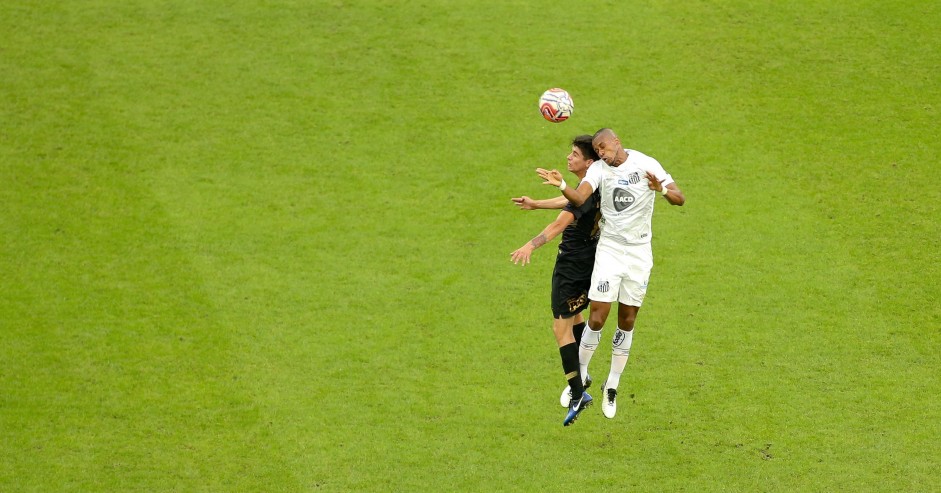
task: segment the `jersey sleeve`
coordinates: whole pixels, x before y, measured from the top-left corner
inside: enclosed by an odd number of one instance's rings
[[[652,173],[661,183],[664,187],[674,182],[674,180],[670,174],[666,172],[660,163],[654,158],[650,158],[646,166],[648,171]]]
[[[592,163],[589,167],[583,180],[583,182],[589,183],[592,187],[592,192],[596,191],[598,190],[603,176],[602,169],[602,161],[599,160]]]

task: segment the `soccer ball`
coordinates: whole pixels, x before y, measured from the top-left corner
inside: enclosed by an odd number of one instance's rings
[[[564,121],[570,117],[574,109],[574,104],[572,99],[568,92],[560,88],[553,88],[544,92],[540,98],[539,103],[539,109],[545,119],[551,122],[556,123]]]

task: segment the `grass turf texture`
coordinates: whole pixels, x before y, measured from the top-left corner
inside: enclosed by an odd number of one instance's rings
[[[0,491],[384,491],[455,490],[556,491],[576,485],[586,491],[938,491],[941,456],[941,314],[938,299],[939,143],[941,8],[924,2],[696,2],[647,4],[573,2],[547,9],[530,2],[7,2],[0,5],[0,263]],[[554,214],[516,212],[508,200],[512,195],[553,196],[532,171],[537,166],[563,167],[569,138],[612,126],[628,145],[658,157],[689,197],[684,209],[656,205],[654,249],[657,262],[613,422],[592,407],[572,428],[562,428],[557,396],[564,383],[551,331],[548,295],[554,248],[545,246],[526,269],[509,264],[509,253],[540,230]],[[570,90],[577,106],[572,120],[556,125],[543,122],[535,106],[540,92],[555,85]],[[613,317],[591,366],[599,386],[607,371]]]

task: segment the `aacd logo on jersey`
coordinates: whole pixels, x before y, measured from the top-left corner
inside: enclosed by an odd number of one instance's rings
[[[633,205],[635,198],[632,194],[625,189],[619,188],[615,188],[613,192],[613,204],[616,211],[620,212],[628,208]]]

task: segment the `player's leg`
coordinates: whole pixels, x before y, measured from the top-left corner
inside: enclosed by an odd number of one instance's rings
[[[585,319],[581,311],[571,319],[572,321],[570,333],[574,342],[576,350],[576,361],[579,355],[581,336],[586,326]],[[563,390],[560,396],[560,405],[563,407],[568,407],[572,397],[572,388],[569,383]],[[580,365],[578,365],[578,369],[581,379],[583,389],[589,389],[592,383],[592,378],[588,375],[582,375]],[[563,344],[559,330],[565,330],[554,325],[557,341],[559,341],[560,351],[562,351]]]
[[[587,326],[587,322],[583,312],[588,306],[588,299],[591,283],[591,279],[595,260],[594,255],[580,259],[572,264],[574,268],[573,273],[575,277],[573,285],[573,289],[579,293],[579,300],[585,300],[585,303],[579,305],[580,309],[575,315],[572,331],[577,346],[581,347],[582,336],[586,330]],[[582,377],[584,388],[589,388],[591,384],[591,379],[587,372],[587,366],[586,371],[582,373]]]
[[[618,327],[623,330],[632,332],[640,306],[633,306],[621,303],[618,304]]]
[[[558,345],[564,374],[565,378],[568,383],[560,398],[560,403],[564,407],[568,407],[573,397],[580,398],[584,390],[583,383],[579,371],[578,347],[572,334],[572,329],[574,317],[563,318],[559,317],[554,319],[553,324],[553,329]]]
[[[590,307],[589,321],[583,332],[579,345],[579,351],[580,371],[583,379],[587,381],[589,377],[589,365],[593,355],[599,344],[602,332],[603,325],[611,308],[611,303],[607,302],[592,301]]]
[[[634,324],[640,307],[619,303],[618,310],[618,327],[612,339],[612,354],[609,374],[602,389],[602,409],[605,416],[613,419],[617,410],[616,401],[618,385],[627,363],[632,345]]]
[[[581,376],[579,370],[579,349],[572,334],[573,316],[563,317],[557,317],[554,322],[554,329],[560,348],[560,353],[563,363],[563,369],[568,380],[571,393],[563,392],[563,398],[568,397],[569,402],[567,404],[568,411],[563,421],[563,426],[568,426],[573,423],[580,413],[592,403],[592,397],[584,390]]]
[[[578,364],[581,357],[581,347],[575,344],[575,339],[572,335],[571,325],[558,328],[557,335],[561,338],[560,343],[563,341],[572,341],[563,348],[559,348],[559,352],[570,349],[571,353],[563,354],[563,360],[576,362],[575,371],[569,372],[570,366],[565,367],[566,373],[564,377],[568,379],[571,394],[568,394],[569,399],[568,410],[562,422],[563,427],[574,423],[579,414],[591,405],[592,401],[591,395],[585,391],[582,381],[582,374],[579,370],[580,366]],[[562,391],[562,399],[566,398],[567,392]],[[579,310],[584,309],[584,304]],[[587,375],[587,370],[583,375]],[[574,317],[568,320],[572,321]],[[591,383],[590,379],[587,383]]]
[[[614,389],[616,390],[619,384],[620,377],[623,372],[627,362],[632,344],[634,324],[640,307],[627,305],[623,304],[619,304],[618,311],[618,328],[613,337],[612,342],[612,353],[611,368],[606,382],[606,388]]]
[[[652,265],[652,255],[648,244],[625,250],[624,259],[629,263],[627,271],[631,274],[623,279],[620,288],[618,302],[618,326],[612,340],[612,354],[610,371],[602,390],[602,407],[605,417],[614,418],[617,409],[616,404],[617,391],[621,376],[626,366],[631,349],[636,318],[646,294],[647,286]]]
[[[617,301],[620,285],[618,252],[600,243],[597,249],[592,272],[588,297],[590,301],[589,321],[583,333],[579,346],[579,356],[582,376],[587,378],[590,361],[600,341],[602,329],[611,309],[611,303]]]
[[[601,331],[606,320],[609,315],[612,303],[607,301],[592,300],[590,304],[591,309],[589,315],[588,327],[590,330],[599,332]]]
[[[578,303],[577,309],[572,305],[573,311],[579,315],[584,310],[589,299],[595,300],[600,298],[591,297],[590,287],[594,279],[594,274],[598,258],[596,254],[594,257],[587,256],[572,262],[572,277],[574,291],[579,294],[577,299],[583,303]],[[588,372],[588,362],[600,339],[600,326],[597,332],[591,330],[583,321],[582,325],[583,329],[581,337],[576,337],[580,367],[578,380],[585,389],[592,383]],[[577,418],[580,412],[592,404],[592,397],[588,392],[583,390],[581,398],[576,395],[573,386],[567,413],[562,425],[568,426]],[[598,308],[593,300],[590,309],[590,313],[594,313]],[[590,353],[585,348],[586,338],[590,348]],[[568,395],[564,391],[560,403]]]
[[[583,312],[579,312],[573,319],[572,334],[575,340],[576,345],[580,343],[582,333],[586,325],[586,321],[584,317]],[[587,289],[586,294],[587,296]]]
[[[583,381],[580,375],[579,358],[579,347],[572,333],[575,319],[584,309],[587,303],[587,295],[579,285],[577,269],[567,260],[558,258],[553,272],[552,290],[553,331],[557,341],[562,362],[563,370],[568,385],[560,397],[560,404],[567,407],[573,399],[580,399],[584,390]]]
[[[553,320],[553,331],[560,348],[576,342],[573,334],[573,328],[575,317],[564,318],[560,317]]]

